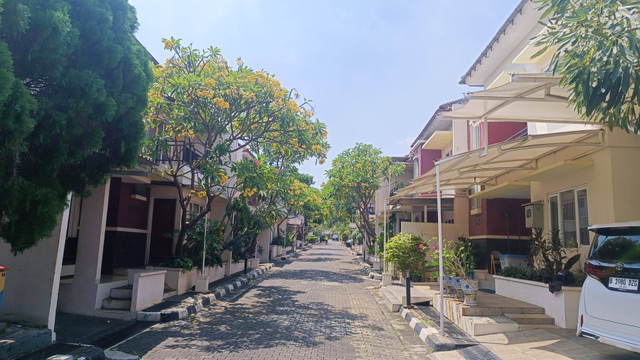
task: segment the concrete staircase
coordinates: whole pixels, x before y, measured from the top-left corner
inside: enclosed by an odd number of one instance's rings
[[[128,311],[131,309],[132,293],[132,285],[128,285],[124,286],[110,289],[110,296],[102,300],[102,309],[107,310],[113,310]]]
[[[482,289],[487,289],[495,291],[495,281],[493,277],[493,275],[488,273],[488,270],[474,270],[474,278],[475,280],[479,280],[479,288]]]
[[[444,298],[444,315],[459,327],[469,334],[474,336],[501,333],[514,332],[522,329],[555,327],[553,318],[545,314],[544,308],[495,294],[491,294],[480,291],[477,295],[478,306],[472,307],[465,305],[461,302],[448,298]],[[434,309],[440,311],[438,296],[434,295]]]

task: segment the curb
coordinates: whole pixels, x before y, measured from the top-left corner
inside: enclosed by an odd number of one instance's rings
[[[375,280],[382,280],[382,275],[375,271],[373,271],[370,265],[366,263],[361,259],[356,259],[356,261],[360,266],[365,274],[369,277]]]
[[[414,315],[409,309],[401,308],[398,311],[402,317],[418,335],[420,339],[424,342],[435,352],[456,350],[456,345],[450,338],[441,336],[439,334],[439,330],[432,327],[425,326],[421,321],[419,316]]]
[[[222,285],[221,288],[215,290],[208,293],[201,293],[188,298],[192,300],[193,304],[187,306],[180,304],[174,307],[156,312],[151,312],[141,311],[137,313],[136,320],[140,321],[157,322],[167,322],[182,319],[198,312],[207,306],[211,305],[219,299],[231,293],[270,270],[273,265],[269,263],[263,267],[253,270],[247,274],[242,276],[234,282]]]

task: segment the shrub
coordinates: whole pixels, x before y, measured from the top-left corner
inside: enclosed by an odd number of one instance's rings
[[[428,246],[421,237],[411,234],[400,233],[387,241],[387,248],[385,254],[385,260],[394,264],[399,271],[404,271],[408,270],[413,274],[417,274],[421,275],[424,270],[429,247]]]

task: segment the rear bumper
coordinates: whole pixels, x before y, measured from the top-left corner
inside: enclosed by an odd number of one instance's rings
[[[633,342],[623,339],[618,338],[610,335],[605,335],[600,333],[596,330],[590,328],[586,326],[581,327],[583,328],[578,329],[577,335],[593,339],[603,343],[627,350],[640,353],[640,342]]]

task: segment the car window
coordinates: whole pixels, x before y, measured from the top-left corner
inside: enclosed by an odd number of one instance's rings
[[[640,228],[627,228],[619,229],[598,229],[594,239],[589,258],[595,260],[606,262],[640,263]]]

